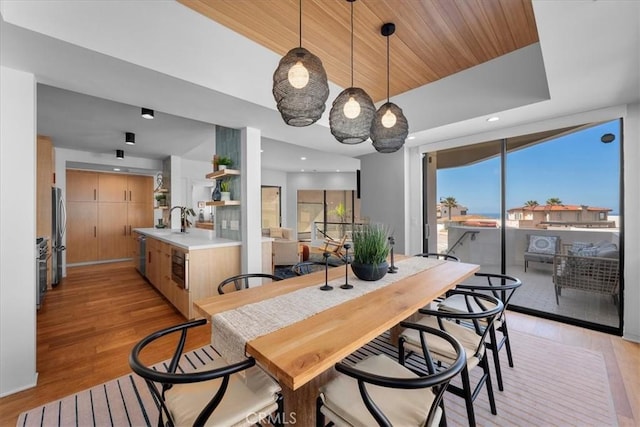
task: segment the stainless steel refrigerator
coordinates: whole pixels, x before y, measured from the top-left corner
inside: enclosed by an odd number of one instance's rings
[[[52,254],[51,258],[52,262],[52,286],[57,286],[62,278],[62,252],[66,249],[63,245],[63,238],[66,227],[66,214],[64,202],[62,195],[62,189],[55,187],[52,190]]]

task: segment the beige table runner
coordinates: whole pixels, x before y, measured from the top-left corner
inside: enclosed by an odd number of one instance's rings
[[[346,281],[344,277],[330,281],[329,284],[335,288],[331,291],[321,291],[319,288],[324,282],[286,294],[217,314],[213,316],[212,323],[213,344],[217,351],[231,363],[238,362],[246,358],[245,347],[247,342],[292,324],[303,320],[325,310],[389,285],[397,281],[413,275],[445,262],[441,260],[430,258],[413,257],[397,262],[398,272],[394,274],[387,274],[380,280],[371,282],[358,279],[349,270],[349,283],[355,287],[346,291],[338,287]]]

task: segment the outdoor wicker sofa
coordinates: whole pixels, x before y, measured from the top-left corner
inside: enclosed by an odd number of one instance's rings
[[[563,253],[555,255],[553,261],[553,282],[555,287],[556,301],[559,305],[559,298],[562,294],[563,287],[612,296],[614,304],[618,305],[619,287],[619,252],[615,244],[609,243],[601,243],[599,244],[587,244],[583,248],[577,249],[579,245],[563,245]]]

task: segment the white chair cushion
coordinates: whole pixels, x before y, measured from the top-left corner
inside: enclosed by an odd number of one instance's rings
[[[281,390],[279,385],[258,367],[254,366],[240,374],[235,374],[231,376],[227,390],[222,400],[205,425],[210,426],[247,426],[254,425],[257,421],[257,413],[263,417],[277,410],[277,393]],[[217,391],[222,381],[222,378],[213,380],[196,383],[182,384],[175,384],[165,395],[165,400],[176,426],[191,426],[199,414]],[[229,365],[223,358],[218,358],[196,370],[196,372],[209,370]]]
[[[451,321],[443,320],[445,331],[456,338],[464,348],[466,353],[468,369],[471,369],[479,363],[479,359],[475,355],[480,343],[481,337],[475,333],[475,330],[457,324]],[[451,363],[455,360],[456,355],[450,343],[443,339],[429,334],[427,341],[427,346],[432,354],[433,358],[444,362]],[[422,348],[420,340],[420,332],[414,329],[403,329],[399,335],[405,338],[405,348],[420,354],[422,353]],[[416,323],[438,329],[440,329],[436,317],[432,316],[422,316]],[[480,348],[480,357],[484,352],[484,344]]]
[[[394,426],[422,426],[428,415],[429,410],[435,397],[431,388],[408,390],[382,387],[366,384],[366,388],[371,398]],[[358,388],[357,379],[341,374],[321,388],[321,397],[324,403],[322,411],[337,426],[357,426],[368,427],[377,424],[364,404]],[[385,355],[375,355],[357,363],[355,367],[361,370],[384,376],[399,378],[418,378],[416,374]],[[439,407],[432,425],[438,425],[441,414]]]

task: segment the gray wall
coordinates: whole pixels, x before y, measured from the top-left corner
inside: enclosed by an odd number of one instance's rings
[[[363,218],[368,217],[371,222],[384,224],[389,227],[391,233],[395,239],[395,252],[400,253],[406,253],[405,238],[406,217],[407,213],[406,203],[405,178],[405,160],[406,154],[404,148],[394,153],[388,154],[374,153],[359,157],[361,161],[361,214]]]

